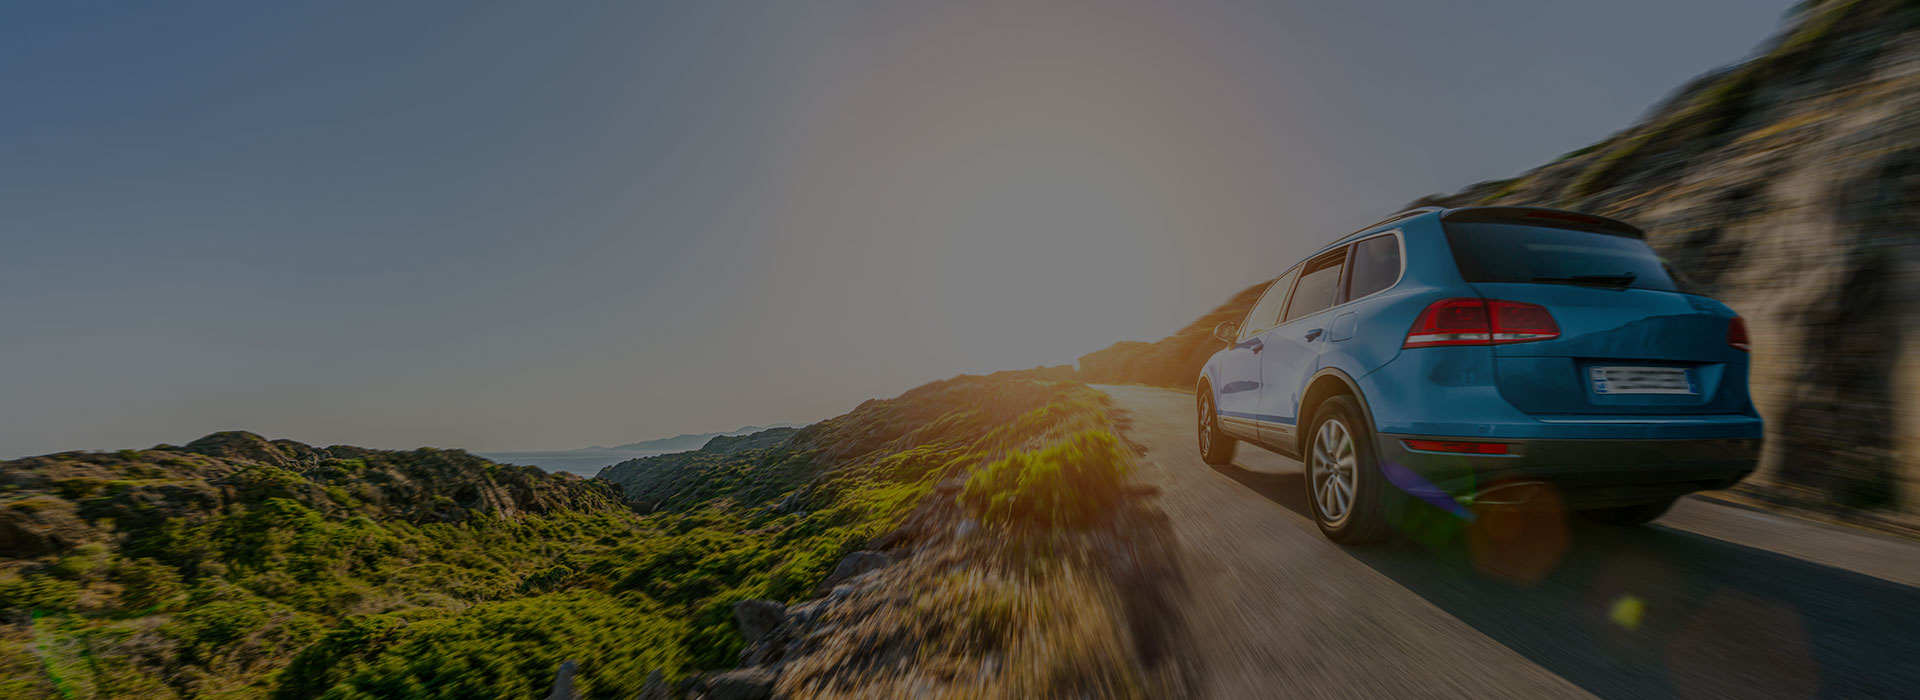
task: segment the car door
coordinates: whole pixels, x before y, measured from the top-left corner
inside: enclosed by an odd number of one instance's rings
[[[1332,315],[1326,312],[1338,303],[1348,248],[1343,247],[1315,257],[1302,265],[1281,322],[1266,333],[1260,354],[1262,383],[1257,422],[1259,441],[1292,452],[1297,426],[1299,401],[1308,379],[1318,368],[1320,351],[1325,345]]]
[[[1230,434],[1243,439],[1257,440],[1256,418],[1259,408],[1262,369],[1261,356],[1266,332],[1278,323],[1297,272],[1298,267],[1277,278],[1241,321],[1235,342],[1221,358],[1216,377],[1217,409],[1221,426]]]

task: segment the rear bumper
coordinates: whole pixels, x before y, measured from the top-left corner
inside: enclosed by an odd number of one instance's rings
[[[1535,481],[1551,483],[1568,506],[1593,508],[1652,502],[1702,490],[1728,487],[1753,471],[1758,462],[1762,440],[1758,437],[1686,439],[1501,439],[1510,453],[1502,455],[1466,455],[1413,450],[1402,441],[1408,439],[1464,440],[1487,439],[1403,434],[1379,434],[1378,446],[1384,474],[1398,487],[1432,501],[1436,496],[1467,503],[1500,484]]]

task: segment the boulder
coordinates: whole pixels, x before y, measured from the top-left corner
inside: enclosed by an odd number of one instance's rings
[[[882,553],[870,551],[858,551],[846,556],[838,563],[833,571],[821,585],[821,590],[827,590],[858,576],[884,567],[891,562],[890,558]]]
[[[670,700],[670,689],[665,681],[662,672],[658,669],[654,669],[647,677],[635,700]]]
[[[578,695],[574,687],[574,677],[577,671],[577,666],[576,662],[569,660],[562,663],[558,668],[557,675],[550,694],[546,700],[577,700]]]
[[[781,627],[786,617],[786,606],[776,602],[764,600],[744,600],[735,604],[734,613],[736,624],[743,638],[750,646],[765,639]]]

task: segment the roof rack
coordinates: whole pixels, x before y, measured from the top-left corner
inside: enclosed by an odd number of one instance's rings
[[[1405,210],[1346,234],[1337,237],[1334,242],[1344,239],[1393,222],[1419,215],[1434,212],[1443,212],[1448,210],[1444,207],[1428,205]]]
[[[1435,205],[1426,205],[1405,210],[1395,214],[1367,228],[1430,212],[1443,212],[1448,208]]]

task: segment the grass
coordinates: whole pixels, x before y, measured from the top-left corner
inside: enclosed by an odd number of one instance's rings
[[[1038,451],[1012,453],[974,472],[957,498],[973,517],[986,524],[1038,530],[1087,527],[1105,516],[1118,500],[1129,464],[1115,437],[1107,431],[1086,430]]]

